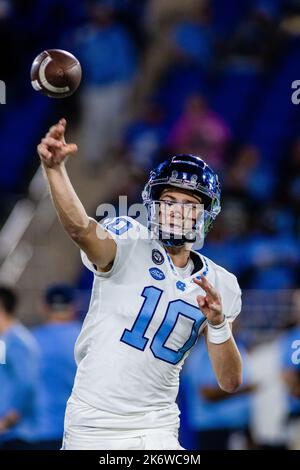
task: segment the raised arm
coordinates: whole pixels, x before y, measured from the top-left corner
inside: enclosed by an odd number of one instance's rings
[[[91,262],[96,265],[99,271],[106,271],[110,267],[114,260],[116,252],[116,244],[108,232],[103,229],[99,224],[88,216],[72,185],[67,173],[65,163],[68,156],[76,154],[77,150],[77,144],[67,144],[65,140],[66,120],[62,118],[56,125],[52,126],[37,148],[41,160],[45,175],[48,181],[53,202],[60,221],[66,231],[70,237],[86,254]]]

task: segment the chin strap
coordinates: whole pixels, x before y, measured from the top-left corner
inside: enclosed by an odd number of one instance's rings
[[[159,238],[165,246],[174,247],[178,247],[183,246],[188,243],[188,244],[192,244],[196,241],[196,236],[193,237],[193,239],[188,238],[183,235],[180,239],[175,237],[174,234],[170,233],[166,233],[159,230]]]

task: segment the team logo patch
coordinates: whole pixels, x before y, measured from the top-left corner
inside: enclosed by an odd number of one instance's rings
[[[186,285],[185,283],[181,281],[177,281],[176,285],[177,289],[182,290],[180,291],[185,291]]]
[[[153,249],[152,252],[152,260],[155,264],[159,265],[163,264],[164,260],[164,257],[160,251],[156,249]]]
[[[155,268],[150,268],[149,271],[152,277],[157,280],[161,280],[165,279],[165,275],[161,269],[153,267]]]

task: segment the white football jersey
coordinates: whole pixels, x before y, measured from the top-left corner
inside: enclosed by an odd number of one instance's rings
[[[188,277],[183,279],[173,265],[163,246],[158,240],[150,239],[147,228],[129,217],[119,217],[106,222],[105,226],[117,243],[116,257],[110,271],[105,273],[98,272],[82,251],[83,264],[95,274],[89,309],[75,347],[75,355],[78,368],[73,391],[68,405],[82,403],[80,425],[86,419],[92,426],[105,429],[146,429],[179,426],[179,412],[176,402],[179,384],[179,373],[186,358],[206,324],[205,318],[198,306],[196,296],[204,292],[191,280],[202,272],[221,295],[224,313],[231,322],[239,314],[241,307],[241,292],[235,276],[198,253],[194,252],[202,261],[203,269]]]

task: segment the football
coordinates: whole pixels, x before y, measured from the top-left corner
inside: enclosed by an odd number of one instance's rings
[[[80,84],[82,75],[81,65],[74,55],[66,51],[57,49],[50,49],[42,52],[37,56],[33,62],[31,69],[31,83],[34,89],[52,98],[64,98],[70,96],[76,91]]]

